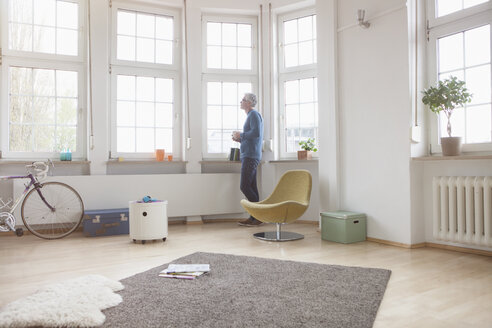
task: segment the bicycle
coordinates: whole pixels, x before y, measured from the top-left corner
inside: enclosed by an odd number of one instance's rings
[[[30,232],[38,237],[46,239],[57,239],[62,238],[70,234],[78,228],[82,221],[84,213],[84,207],[82,199],[76,190],[67,184],[59,182],[49,182],[41,183],[46,177],[49,170],[49,164],[53,165],[51,161],[46,162],[35,162],[29,165],[26,165],[27,175],[23,176],[0,176],[0,180],[27,179],[31,180],[25,186],[24,192],[14,201],[12,199],[6,202],[0,199],[0,231],[6,232],[11,231],[15,232],[18,237],[23,236],[23,228],[15,228],[16,219],[13,214],[18,205],[22,202],[21,209],[21,215],[24,225]],[[4,209],[10,209],[7,211],[1,211]]]

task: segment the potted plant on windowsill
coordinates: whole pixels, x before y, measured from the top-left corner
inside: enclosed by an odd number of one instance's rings
[[[450,78],[443,81],[439,81],[436,86],[432,86],[424,90],[422,101],[424,104],[429,106],[430,110],[438,115],[443,111],[447,118],[447,129],[448,137],[441,137],[441,142],[442,152],[444,156],[455,156],[461,154],[461,137],[452,137],[451,134],[452,133],[450,119],[454,109],[462,106],[471,101],[471,95],[465,86],[465,82],[457,79],[456,77],[451,76]]]
[[[315,145],[315,139],[313,138],[309,138],[305,141],[300,141],[299,144],[303,150],[300,150],[297,152],[298,156],[298,160],[304,160],[311,159],[312,157],[312,153],[317,151],[318,150]]]

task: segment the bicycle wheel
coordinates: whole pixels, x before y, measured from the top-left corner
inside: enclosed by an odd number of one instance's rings
[[[48,182],[41,184],[39,191],[34,187],[26,196],[22,204],[21,210],[21,214],[24,224],[29,231],[40,238],[49,239],[56,239],[64,237],[68,235],[78,228],[82,220],[84,212],[83,202],[79,194],[73,188],[66,184],[58,182]],[[40,192],[46,201],[53,209],[53,210],[48,207],[41,197]]]

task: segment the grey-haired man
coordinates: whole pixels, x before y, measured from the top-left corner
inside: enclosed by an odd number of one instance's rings
[[[263,126],[263,120],[261,114],[253,108],[257,105],[257,98],[255,94],[250,93],[246,93],[241,101],[241,107],[247,115],[243,128],[243,132],[234,131],[232,136],[234,141],[240,142],[241,174],[241,178],[240,189],[249,201],[254,202],[259,202],[259,195],[257,185],[257,168],[262,156]],[[257,226],[263,223],[251,216],[248,219],[238,222],[239,225],[246,226]]]

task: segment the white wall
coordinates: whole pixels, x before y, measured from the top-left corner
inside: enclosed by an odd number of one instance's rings
[[[409,169],[410,147],[408,135],[411,122],[411,105],[409,97],[408,48],[407,13],[404,1],[352,1],[338,1],[338,32],[337,36],[339,136],[339,165],[341,208],[348,210],[366,213],[368,217],[368,236],[375,238],[410,244],[410,174]],[[363,29],[355,25],[356,9],[366,9],[366,18],[371,24],[370,28]]]

